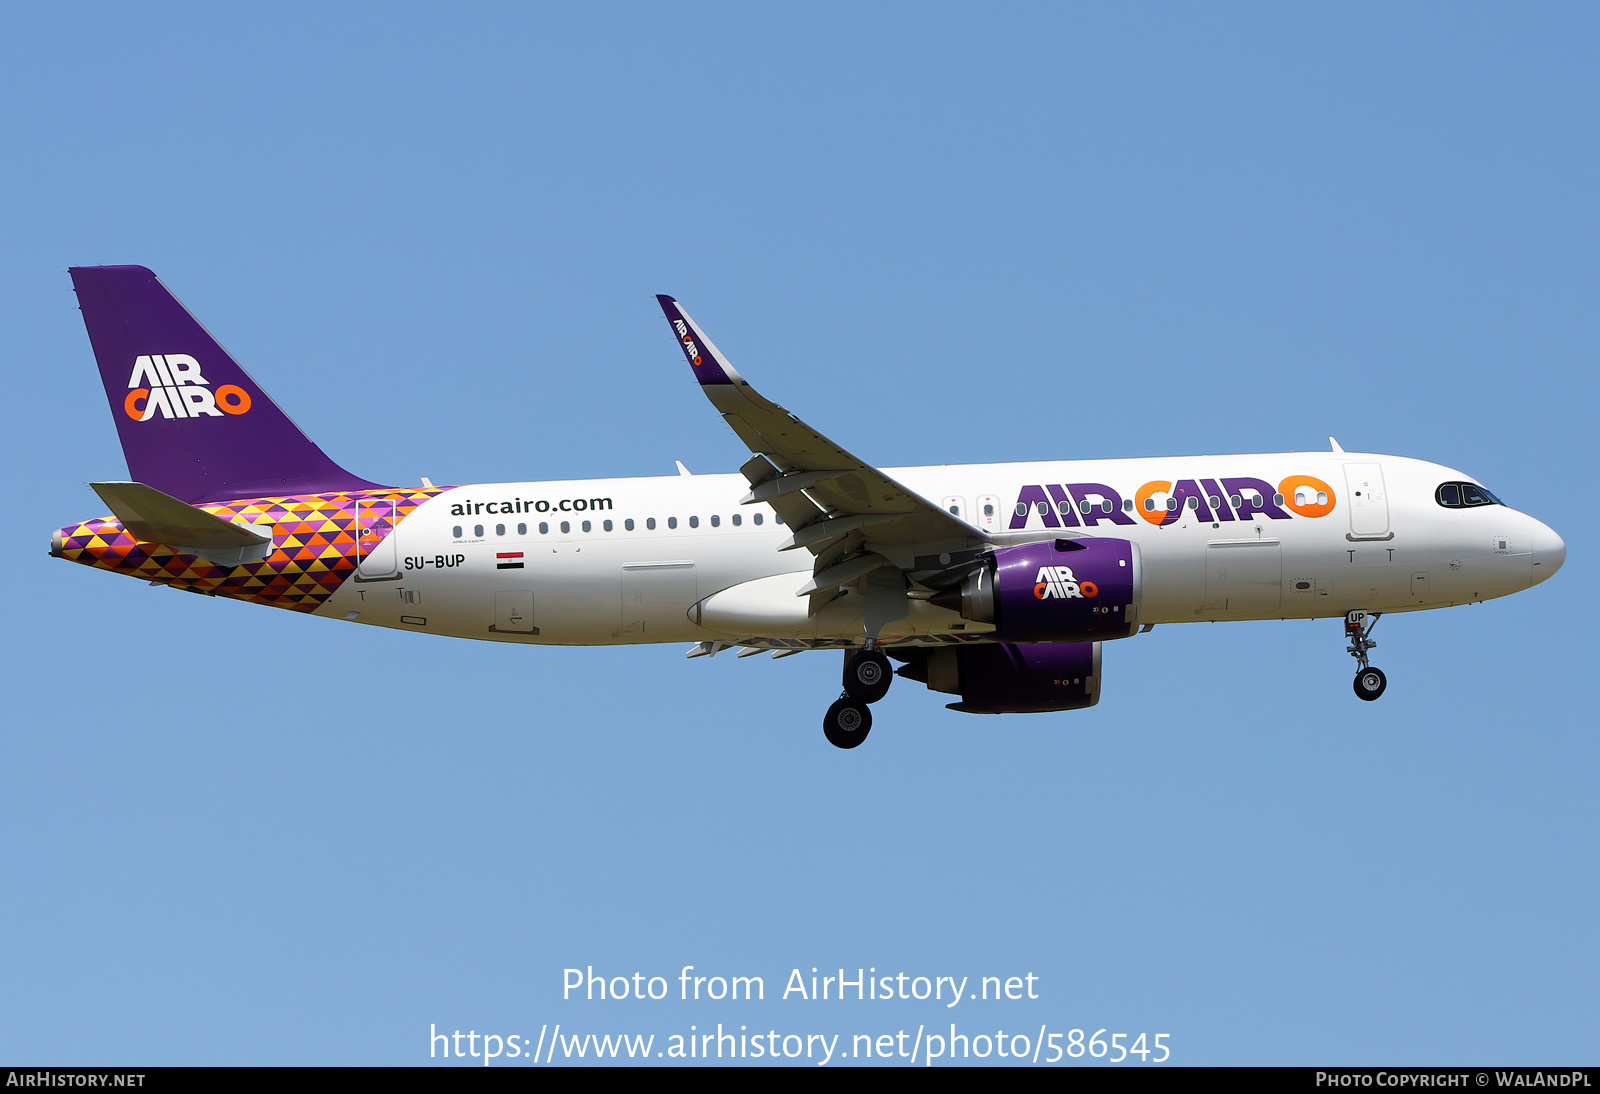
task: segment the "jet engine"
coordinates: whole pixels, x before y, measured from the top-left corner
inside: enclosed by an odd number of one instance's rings
[[[1101,644],[1095,642],[1033,644],[985,643],[930,650],[912,650],[892,655],[910,661],[897,671],[897,675],[924,683],[932,690],[961,695],[961,702],[948,705],[951,710],[991,714],[1056,711],[1087,708],[1098,703],[1101,674]]]
[[[1143,569],[1139,547],[1130,541],[1110,538],[1081,538],[1027,544],[993,551],[982,566],[967,575],[959,584],[931,596],[930,603],[958,612],[964,618],[994,625],[995,637],[1007,642],[1078,643],[1129,637],[1137,631]]]

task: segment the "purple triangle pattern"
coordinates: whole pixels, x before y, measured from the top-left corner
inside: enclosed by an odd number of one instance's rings
[[[450,487],[306,495],[240,500],[198,507],[230,521],[274,527],[274,551],[264,560],[232,567],[202,559],[161,544],[137,541],[113,516],[100,518],[65,527],[58,532],[61,558],[175,587],[306,612],[313,611],[353,574],[359,562],[420,504]],[[394,503],[392,520],[388,508],[385,502]]]

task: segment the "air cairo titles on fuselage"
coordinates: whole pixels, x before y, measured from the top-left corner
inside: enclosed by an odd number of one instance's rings
[[[1032,513],[1037,513],[1046,528],[1094,527],[1104,521],[1114,525],[1134,525],[1133,513],[1157,528],[1176,522],[1187,508],[1199,520],[1210,522],[1250,521],[1255,519],[1288,520],[1295,516],[1315,518],[1331,514],[1337,501],[1332,486],[1314,476],[1299,474],[1286,477],[1275,487],[1264,480],[1246,476],[1150,481],[1140,485],[1126,501],[1115,489],[1100,483],[1024,485],[1020,490],[1009,524],[1011,531],[1025,528]]]

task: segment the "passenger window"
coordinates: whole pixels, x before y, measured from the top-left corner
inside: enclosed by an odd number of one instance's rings
[[[496,536],[505,536],[506,528],[504,524],[496,524]]]
[[[668,517],[668,529],[677,529],[678,522],[676,517]]]
[[[1186,500],[1187,509],[1196,510],[1198,507],[1198,497],[1190,496]]]
[[[1125,512],[1132,512],[1134,507],[1133,499],[1124,499],[1123,504],[1123,508]]]
[[[711,527],[720,527],[720,515],[712,515],[710,518]]]
[[[569,534],[571,530],[570,522],[562,521],[560,524],[560,531],[564,534]]]
[[[731,519],[734,526],[737,527],[742,525],[742,515],[737,513],[732,515]]]
[[[613,531],[614,527],[613,521],[608,519],[603,522],[603,530],[608,532]]]
[[[1273,496],[1273,504],[1280,506],[1284,504],[1284,496],[1280,493],[1275,493]]]
[[[651,518],[647,518],[646,526],[648,530],[656,530],[656,518]]]
[[[1068,500],[1062,500],[1057,503],[1057,508],[1060,514],[1064,516],[1070,514],[1073,509],[1072,503]]]
[[[1102,512],[1107,515],[1113,514],[1114,508],[1113,503],[1107,499],[1102,502]]]
[[[527,534],[527,526],[524,522],[517,525],[517,534],[520,536]]]
[[[760,526],[763,522],[763,514],[758,511],[753,516],[753,524]]]
[[[984,516],[987,517],[993,517],[995,514],[995,507],[991,503],[987,503],[983,506]]]
[[[1028,511],[1026,503],[1018,502],[1015,508],[1015,512],[1017,516],[1026,516]]]
[[[462,538],[463,531],[462,526],[454,526],[452,530],[453,538]]]
[[[625,530],[630,531],[635,530],[635,521],[631,518],[627,518],[624,523]]]
[[[1221,507],[1221,499],[1216,496],[1210,496],[1208,499],[1209,507],[1213,509],[1217,509]]]
[[[783,517],[779,514],[775,514],[775,523],[782,526],[785,522]]]
[[[586,533],[592,531],[592,525],[590,521],[584,520],[581,524],[582,531]]]
[[[1241,507],[1242,498],[1239,494],[1233,494],[1229,496],[1229,501],[1232,508],[1237,509]]]
[[[474,537],[483,537],[484,533],[484,526],[480,525],[474,525]]]
[[[544,535],[549,533],[549,526],[547,522],[540,522],[538,526],[539,534]]]
[[[1154,512],[1156,508],[1156,503],[1154,497],[1147,497],[1144,502],[1144,507],[1147,512]]]
[[[696,529],[699,525],[699,520],[698,516],[691,516],[689,519],[689,526]]]
[[[1036,503],[1036,509],[1041,517],[1047,517],[1050,513],[1050,507],[1048,501],[1040,501]]]

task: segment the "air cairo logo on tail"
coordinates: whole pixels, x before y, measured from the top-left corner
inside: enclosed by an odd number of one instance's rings
[[[184,354],[151,354],[137,356],[128,382],[129,391],[124,402],[125,413],[135,421],[146,422],[156,417],[189,418],[203,416],[243,415],[251,409],[250,394],[237,385],[225,384],[213,390],[201,373],[199,362],[194,357]]]

